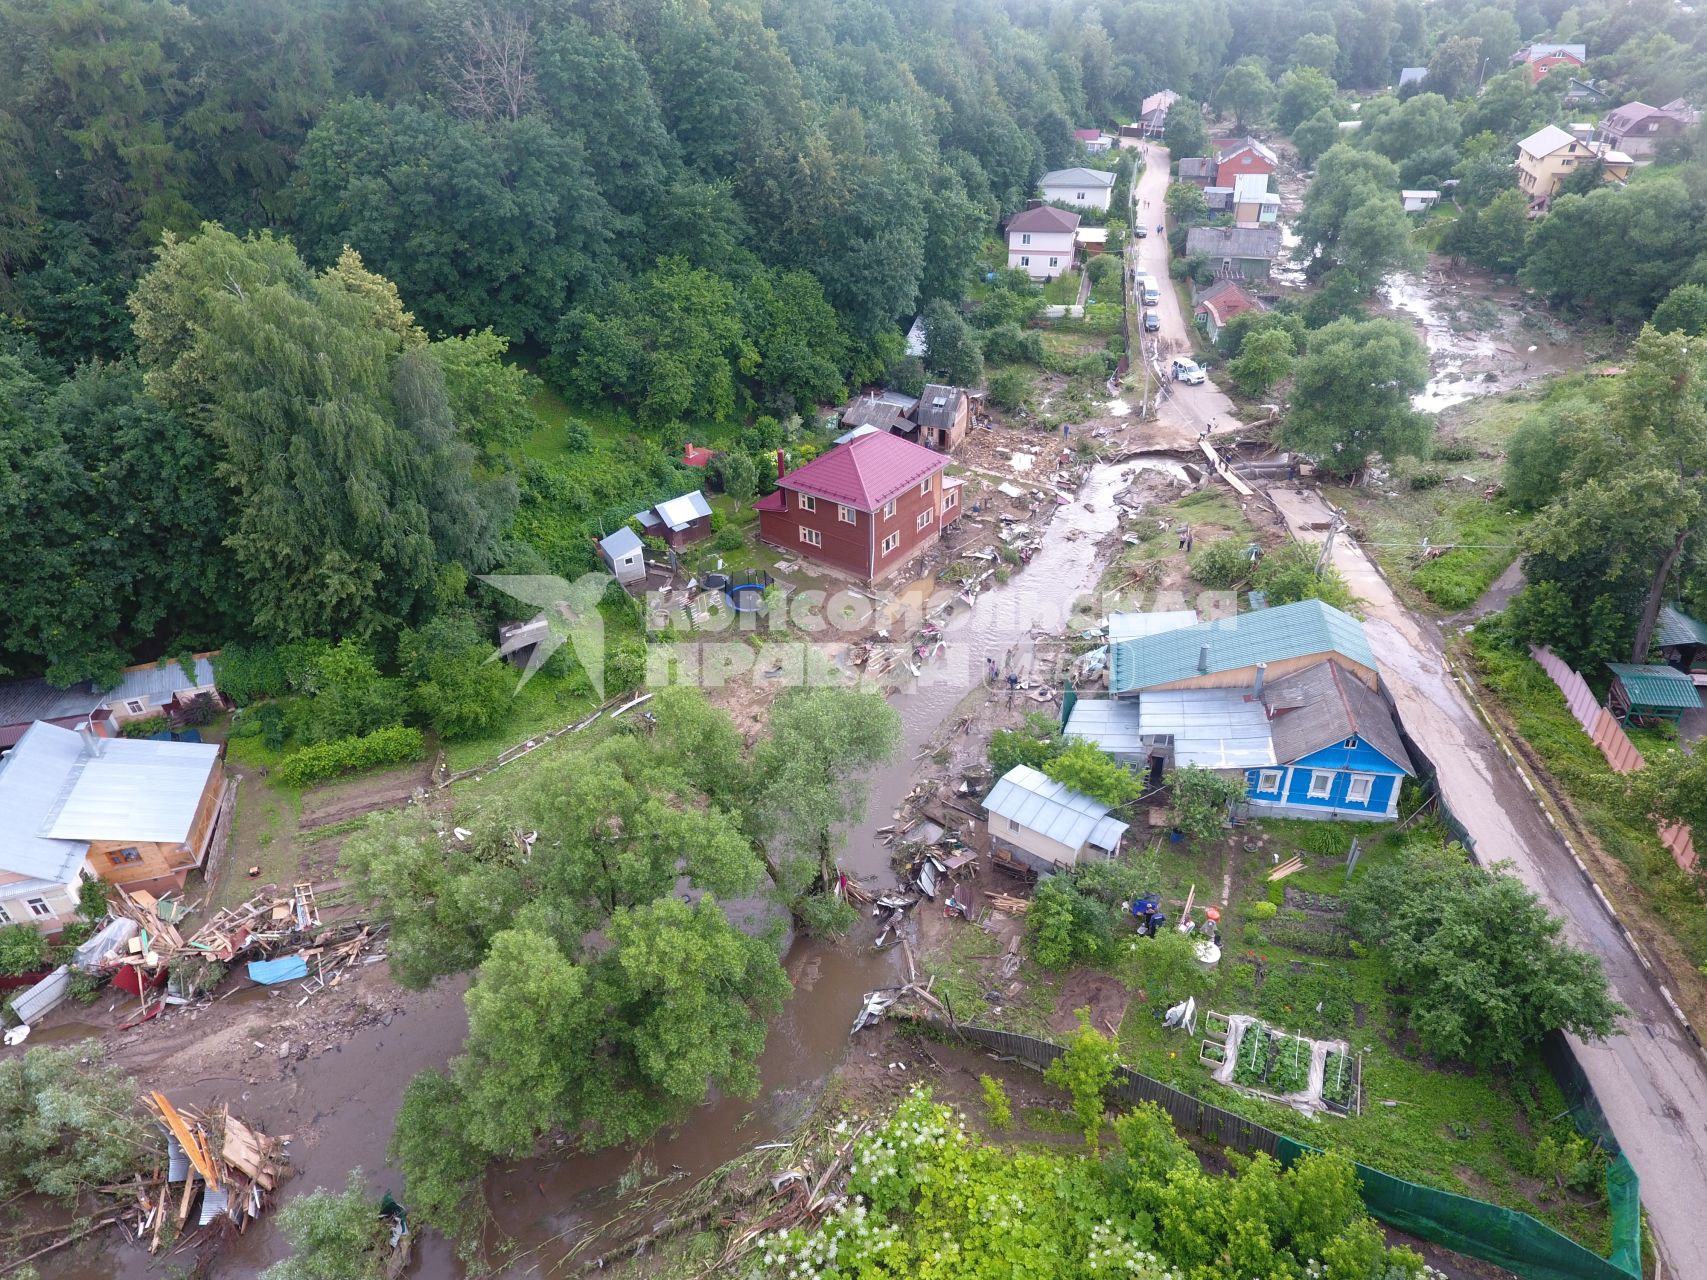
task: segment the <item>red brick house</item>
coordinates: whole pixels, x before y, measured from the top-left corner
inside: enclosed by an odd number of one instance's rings
[[[891,433],[874,432],[858,437],[779,477],[777,489],[757,502],[761,540],[779,549],[828,566],[867,582],[882,580],[937,542],[944,526],[960,517],[961,482],[943,475],[948,460],[941,454]]]
[[[1524,47],[1511,55],[1510,65],[1528,65],[1532,83],[1538,83],[1554,70],[1561,66],[1581,68],[1586,64],[1586,46],[1579,43],[1534,43]]]
[[[1252,175],[1273,175],[1278,165],[1278,157],[1270,148],[1249,137],[1229,144],[1216,155],[1212,186],[1235,187],[1237,177]]]

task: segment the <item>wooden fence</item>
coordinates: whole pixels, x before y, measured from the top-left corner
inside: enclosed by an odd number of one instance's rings
[[[1611,712],[1601,705],[1581,675],[1548,649],[1532,646],[1530,654],[1559,688],[1572,715],[1601,752],[1611,768],[1622,776],[1644,768],[1645,760]],[[1686,824],[1658,824],[1658,836],[1679,866],[1686,871],[1694,868],[1697,860],[1690,829]]]

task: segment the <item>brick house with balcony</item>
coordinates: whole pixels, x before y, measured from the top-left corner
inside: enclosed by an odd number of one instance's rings
[[[960,518],[962,481],[942,475],[949,462],[944,455],[896,435],[876,431],[858,437],[779,477],[777,489],[757,502],[762,542],[869,583],[885,579],[938,541],[945,526]]]

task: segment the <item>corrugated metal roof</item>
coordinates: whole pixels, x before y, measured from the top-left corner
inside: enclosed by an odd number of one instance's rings
[[[1086,740],[1110,755],[1119,758],[1142,758],[1145,754],[1137,704],[1132,699],[1080,698],[1075,701],[1063,731],[1066,738]]]
[[[1237,689],[1186,689],[1144,693],[1139,700],[1141,732],[1147,737],[1172,736],[1175,765],[1194,765],[1217,770],[1251,768],[1272,765],[1277,761],[1266,710],[1260,702],[1249,700],[1248,691]]]
[[[643,550],[643,545],[638,535],[625,525],[599,541],[601,549],[614,560],[620,560]]]
[[[1039,182],[1042,188],[1058,187],[1112,188],[1116,175],[1110,171],[1096,170],[1083,167],[1071,167],[1066,169],[1045,173]]]
[[[103,703],[103,698],[90,682],[85,681],[66,689],[57,688],[41,678],[0,684],[0,724],[28,724],[37,720],[53,720],[88,714]]]
[[[0,869],[65,886],[75,875],[87,852],[87,841],[49,838],[42,831],[84,753],[79,733],[38,721],[30,727],[0,765]]]
[[[711,510],[701,491],[697,489],[689,493],[657,504],[656,513],[672,531],[686,528],[697,519],[710,517]]]
[[[1540,158],[1551,154],[1578,140],[1573,135],[1556,125],[1549,124],[1520,141],[1518,145],[1519,149],[1533,157]]]
[[[1111,645],[1111,691],[1117,695],[1136,692],[1206,673],[1199,670],[1200,647],[1208,645],[1207,673],[1234,670],[1263,662],[1334,653],[1371,670],[1379,670],[1360,621],[1318,600],[1306,600],[1230,617]]]
[[[1624,687],[1633,707],[1678,710],[1696,709],[1702,706],[1698,691],[1688,674],[1666,665],[1637,665],[1607,662],[1608,668]]]
[[[1146,612],[1110,612],[1107,620],[1108,640],[1111,644],[1197,625],[1199,620],[1195,610],[1175,610]]]
[[[56,840],[127,840],[168,843],[181,842],[188,838],[205,785],[220,756],[218,744],[122,739],[99,740],[98,754],[84,750],[69,776],[68,787],[47,819],[44,833]],[[80,741],[74,732],[61,729],[54,731]]]
[[[1327,660],[1275,681],[1264,688],[1263,701],[1273,716],[1269,723],[1277,762],[1287,764],[1356,735],[1409,774],[1415,775],[1390,710],[1380,695]]]
[[[1692,617],[1673,605],[1662,605],[1658,618],[1654,635],[1654,643],[1663,646],[1707,645],[1707,625]]]
[[[782,477],[779,486],[871,512],[949,464],[945,456],[893,434],[872,434],[836,447]]]
[[[160,702],[177,693],[194,688],[203,688],[215,685],[214,669],[209,657],[196,657],[194,661],[195,676],[193,680],[186,676],[182,666],[177,660],[126,669],[122,674],[118,685],[105,695],[105,701],[111,703],[133,698],[145,698],[152,702]]]
[[[1112,830],[1115,840],[1127,829],[1126,824],[1108,818],[1109,807],[1052,779],[1035,769],[1020,764],[997,781],[983,804],[991,815],[1011,819],[1018,824],[1076,850],[1093,841],[1099,848],[1112,849],[1114,843],[1104,843]]]

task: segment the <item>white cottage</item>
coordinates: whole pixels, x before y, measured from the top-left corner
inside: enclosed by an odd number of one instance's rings
[[[992,858],[1044,874],[1075,866],[1083,859],[1116,857],[1129,825],[1110,816],[1110,807],[1059,782],[1024,764],[1013,768],[996,783],[985,801]]]
[[[1007,224],[1008,267],[1026,270],[1033,280],[1050,280],[1072,268],[1075,258],[1075,236],[1081,220],[1078,214],[1047,205],[1038,205],[1014,216]]]
[[[1041,195],[1044,201],[1067,203],[1078,207],[1105,210],[1109,209],[1115,176],[1112,172],[1081,167],[1074,167],[1046,173],[1040,181]]]

